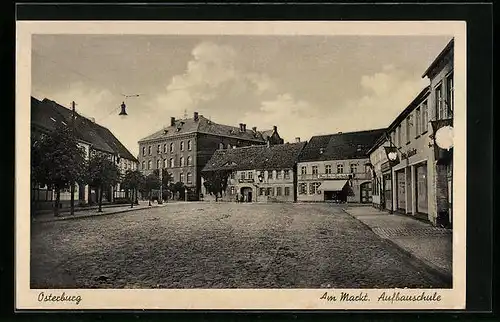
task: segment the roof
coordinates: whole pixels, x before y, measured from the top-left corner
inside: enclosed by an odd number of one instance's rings
[[[75,112],[75,134],[77,139],[90,143],[95,149],[109,153],[118,154],[124,158],[137,162],[137,160],[113,134],[110,130]],[[71,124],[72,114],[71,110],[53,101],[46,98],[40,101],[35,98],[31,97],[31,123],[35,126],[50,131],[54,131],[58,125],[62,124],[68,126]]]
[[[422,76],[422,78],[424,78],[430,74],[432,70],[436,69],[435,68],[446,55],[453,49],[454,45],[454,38],[452,38],[442,51],[438,55],[430,65],[427,69]]]
[[[359,159],[367,157],[367,153],[376,141],[386,130],[385,128],[362,131],[332,134],[312,137],[307,145],[303,150],[299,158],[299,162],[338,160]]]
[[[265,145],[259,145],[230,149],[222,149],[215,152],[202,171],[211,171],[223,169],[232,170],[249,170],[288,169],[293,168],[297,161],[300,153],[306,144],[306,142],[300,142],[298,143],[289,143],[269,146]]]
[[[216,123],[206,118],[202,115],[198,115],[198,122],[193,118],[175,120],[175,125],[164,128],[138,141],[142,142],[172,137],[183,134],[200,133],[210,134],[220,136],[236,137],[242,139],[260,142],[265,142],[261,131],[253,131],[251,128],[241,132],[239,127],[232,126]]]

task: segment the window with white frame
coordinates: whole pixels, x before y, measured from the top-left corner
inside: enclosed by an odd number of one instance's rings
[[[192,175],[189,171],[189,173],[187,173],[187,183],[190,184],[192,183]]]
[[[343,164],[337,164],[337,173],[339,174],[343,174],[343,169],[344,171],[343,167]]]
[[[189,156],[187,158],[187,164],[188,166],[192,166],[192,158],[193,157]]]
[[[304,175],[307,173],[307,167],[306,166],[302,166],[301,169],[301,174]]]
[[[326,164],[328,165],[325,165],[325,172],[326,174],[330,174],[332,173],[332,169],[330,164]]]
[[[152,165],[152,161],[150,160],[148,161],[148,165],[147,169],[150,170]]]
[[[354,163],[350,165],[351,174],[352,173],[357,173],[357,164]]]
[[[246,178],[246,172],[243,172],[243,170],[240,174],[240,178],[241,180],[245,180]]]
[[[251,171],[249,171],[247,176],[249,180],[250,179],[253,179],[253,172]]]
[[[268,171],[268,180],[272,180],[273,178],[273,171],[271,170],[272,171]]]
[[[184,173],[180,173],[179,178],[179,180],[182,184],[184,181]]]
[[[443,96],[443,88],[442,84],[439,84],[435,89],[434,91],[435,95],[435,103],[436,119],[438,120],[446,118],[445,107]]]
[[[314,194],[318,194],[319,192],[319,186],[322,184],[318,182],[312,182],[314,183],[310,183],[309,188],[309,194],[313,195]]]
[[[312,168],[312,174],[314,175],[318,175],[318,167],[317,165],[313,165]]]
[[[184,141],[181,141],[180,144],[180,151],[184,151]]]
[[[191,140],[188,140],[187,145],[188,151],[191,151],[192,149],[192,144]]]
[[[276,178],[277,180],[281,180],[282,176],[282,171],[280,170],[279,169],[276,173]]]

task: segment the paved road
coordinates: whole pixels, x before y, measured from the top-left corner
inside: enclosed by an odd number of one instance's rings
[[[413,261],[374,233],[362,223],[335,206],[323,204],[286,204],[182,203],[160,208],[107,216],[56,222],[34,223],[32,227],[31,288],[324,288],[386,288],[390,287],[429,288],[445,287],[441,281],[430,273],[422,263]]]

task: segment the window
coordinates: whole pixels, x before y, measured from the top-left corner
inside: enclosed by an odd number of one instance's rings
[[[327,174],[331,174],[332,172],[331,165],[325,165],[325,173]]]
[[[284,170],[284,179],[290,179],[290,171],[288,170]]]
[[[191,173],[187,173],[187,183],[190,184],[192,183],[192,175]]]
[[[247,175],[248,179],[253,179],[253,172],[248,172],[248,177]]]
[[[188,166],[192,166],[192,158],[193,157],[189,156],[187,158],[187,164]]]
[[[235,172],[231,172],[230,175],[230,179],[235,179]]]
[[[182,184],[184,181],[184,173],[180,173],[179,178],[179,180]]]
[[[163,168],[166,168],[167,166],[167,159],[164,159],[163,162]]]
[[[284,190],[284,194],[285,196],[289,196],[290,194],[290,187],[285,187]]]
[[[304,175],[307,173],[307,169],[306,166],[302,166],[301,169],[301,174]]]
[[[148,165],[147,169],[150,170],[152,165],[152,161],[150,160],[148,161]]]
[[[147,155],[146,154],[146,148],[144,147],[143,146],[142,151],[143,156]]]
[[[188,140],[187,145],[188,151],[191,151],[192,149],[192,144],[191,140]]]
[[[318,166],[312,166],[312,173],[313,175],[317,175],[318,173]]]
[[[236,187],[232,186],[230,191],[232,192],[230,192],[232,196],[233,195],[235,194],[235,188]]]
[[[151,155],[152,153],[152,148],[150,145],[148,148],[148,154]]]
[[[267,195],[270,196],[274,196],[274,188],[270,188],[272,187],[268,188],[267,189]]]
[[[240,178],[241,180],[245,180],[246,176],[246,172],[241,172],[240,174]]]
[[[259,191],[259,195],[261,196],[265,195],[265,190],[266,192],[265,188],[260,188]]]
[[[351,164],[350,167],[351,173],[357,173],[357,164]]]
[[[157,152],[158,154],[161,153],[161,145],[158,145],[157,148]]]
[[[185,161],[184,157],[181,156],[180,159],[180,166],[184,166],[185,165]]]
[[[422,105],[422,121],[421,125],[422,129],[422,133],[423,133],[427,132],[428,128],[428,104],[426,100]]]
[[[453,109],[454,105],[453,90],[454,92],[453,83],[453,73],[451,73],[447,76],[446,81],[446,103],[448,103],[447,110],[447,117],[452,117]]]
[[[160,167],[160,160],[157,160],[156,163],[156,169],[159,169]]]
[[[163,148],[163,152],[166,153],[167,151],[167,144],[164,144]]]
[[[277,187],[276,190],[276,196],[281,196],[282,194],[282,188],[281,187]]]
[[[224,149],[224,144],[223,143],[219,143],[219,149]]]
[[[319,193],[319,189],[318,189],[321,184],[322,183],[316,182],[312,182],[314,183],[310,183],[309,194],[315,194]]]
[[[171,153],[172,152],[174,151],[174,143],[170,143],[170,149],[169,147]]]
[[[184,151],[184,141],[181,141],[180,144],[180,151]]]
[[[365,173],[370,173],[371,168],[369,167],[371,166],[365,165]]]
[[[142,168],[144,171],[145,167],[145,161],[143,161],[142,164]]]
[[[410,142],[412,126],[412,120],[411,122],[412,117],[411,113],[406,119],[406,144],[409,144]]]
[[[174,159],[172,158],[170,158],[169,163],[170,163],[170,167],[173,168],[175,165]]]
[[[337,172],[338,174],[342,174],[343,172],[343,164],[337,164]]]
[[[299,194],[307,194],[307,184],[305,183],[299,183],[298,188],[299,186]]]
[[[269,171],[268,174],[268,180],[272,180],[273,178],[273,171]]]
[[[437,120],[446,118],[445,117],[445,110],[443,98],[442,88],[442,84],[439,84],[435,89],[435,104],[436,118]]]
[[[402,144],[402,125],[400,124],[397,129],[397,145],[399,148]]]
[[[263,179],[264,181],[265,175],[264,171],[260,171],[259,174],[259,175],[262,181]]]
[[[420,135],[421,131],[421,112],[420,107],[418,107],[415,112],[415,130],[416,136]]]

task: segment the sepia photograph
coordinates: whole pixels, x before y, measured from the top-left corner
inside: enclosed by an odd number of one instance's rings
[[[22,84],[18,83],[18,113],[24,113],[21,168],[24,205],[17,213],[17,281],[26,308],[226,308],[389,308],[462,308],[465,284],[465,91],[465,27],[459,22],[310,23],[206,22],[195,25],[179,22],[112,22],[100,32],[89,22],[26,22],[18,40],[18,73],[23,72]],[[158,302],[160,295],[170,303]]]

